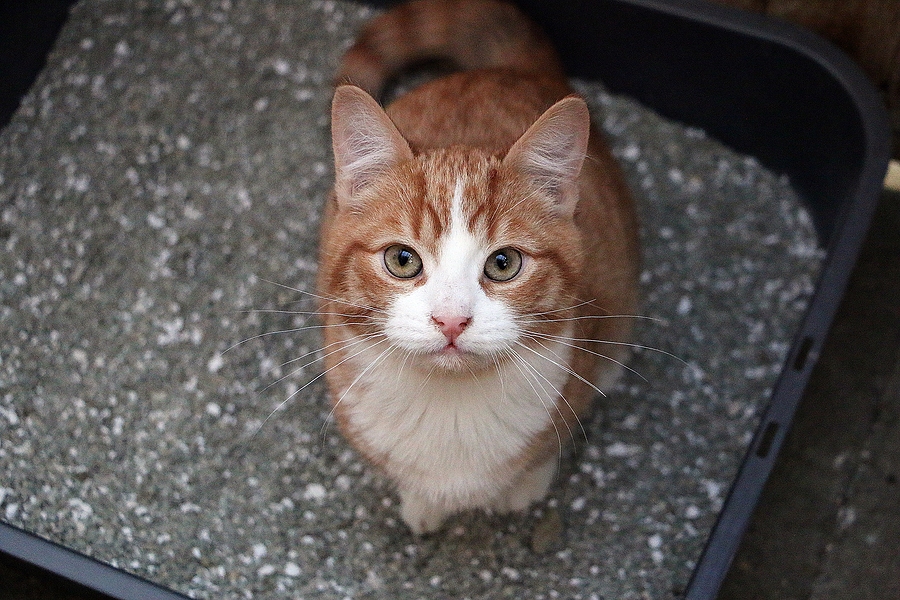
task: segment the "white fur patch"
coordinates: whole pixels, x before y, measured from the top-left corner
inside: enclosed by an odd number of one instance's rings
[[[520,474],[508,470],[508,463],[520,455],[535,435],[547,428],[568,374],[553,362],[568,361],[571,350],[562,344],[546,344],[535,352],[519,348],[517,358],[473,376],[469,373],[442,373],[418,370],[410,363],[421,359],[375,348],[353,359],[360,371],[367,370],[342,398],[353,429],[374,452],[385,461],[386,470],[398,484],[401,493],[412,493],[439,507],[445,515],[469,507],[492,508]],[[560,431],[561,444],[569,442],[570,431]]]
[[[533,437],[550,426],[553,413],[568,410],[558,399],[569,374],[566,369],[572,349],[561,343],[543,343],[526,349],[520,345],[521,330],[514,313],[504,302],[489,297],[482,287],[483,264],[490,252],[487,242],[467,229],[463,199],[463,182],[458,182],[454,191],[450,226],[446,228],[436,257],[422,256],[426,282],[391,302],[385,329],[388,344],[375,345],[352,360],[360,377],[340,396],[352,429],[397,483],[404,502],[404,517],[415,531],[433,529],[449,514],[467,508],[518,508],[543,495],[553,469],[544,466],[533,474],[516,473],[509,465],[526,450]],[[479,356],[486,367],[476,371],[442,369],[436,357],[448,344],[432,317],[437,314],[462,316],[471,319],[455,343],[460,352]],[[571,432],[559,432],[561,444],[568,443]]]
[[[446,346],[446,339],[432,319],[436,315],[465,317],[470,319],[469,324],[455,342],[460,351],[484,355],[492,355],[505,349],[517,339],[520,333],[514,314],[504,303],[488,297],[481,286],[483,267],[490,250],[484,241],[468,230],[462,206],[463,182],[459,181],[456,185],[452,202],[450,227],[440,241],[438,255],[434,257],[423,257],[427,281],[408,294],[399,296],[389,308],[385,332],[392,344],[409,351],[419,353],[434,353]]]

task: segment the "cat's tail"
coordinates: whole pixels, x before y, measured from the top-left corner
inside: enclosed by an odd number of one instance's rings
[[[543,32],[514,6],[499,0],[414,0],[387,11],[367,24],[359,35],[355,43],[344,55],[335,80],[339,83],[353,83],[377,97],[391,78],[407,68],[432,60],[450,61],[457,68],[464,70],[495,67],[547,74],[562,73],[562,68],[555,50]]]

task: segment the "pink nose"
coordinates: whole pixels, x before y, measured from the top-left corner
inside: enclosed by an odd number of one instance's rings
[[[470,317],[452,316],[445,316],[433,315],[432,320],[439,328],[443,334],[452,345],[469,323]]]

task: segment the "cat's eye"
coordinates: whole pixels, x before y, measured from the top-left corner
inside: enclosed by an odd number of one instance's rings
[[[406,279],[414,277],[421,273],[423,266],[422,261],[416,251],[409,247],[404,245],[393,245],[384,250],[384,264],[389,273],[397,278]]]
[[[512,248],[503,248],[492,253],[485,262],[484,271],[485,276],[494,281],[502,282],[512,280],[519,272],[522,265],[522,256],[520,252]]]

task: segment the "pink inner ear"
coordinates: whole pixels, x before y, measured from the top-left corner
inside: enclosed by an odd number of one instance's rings
[[[590,130],[590,117],[586,104],[579,98],[573,96],[562,99],[545,111],[538,119],[514,144],[502,163],[517,170],[532,179],[533,183],[549,197],[563,214],[572,215],[578,200],[577,179],[585,158]]]
[[[377,102],[362,89],[352,85],[342,85],[336,90],[332,105],[332,141],[335,160],[336,182],[335,186],[339,203],[349,202],[357,192],[373,182],[380,175],[400,163],[413,158],[413,154],[406,141]]]

